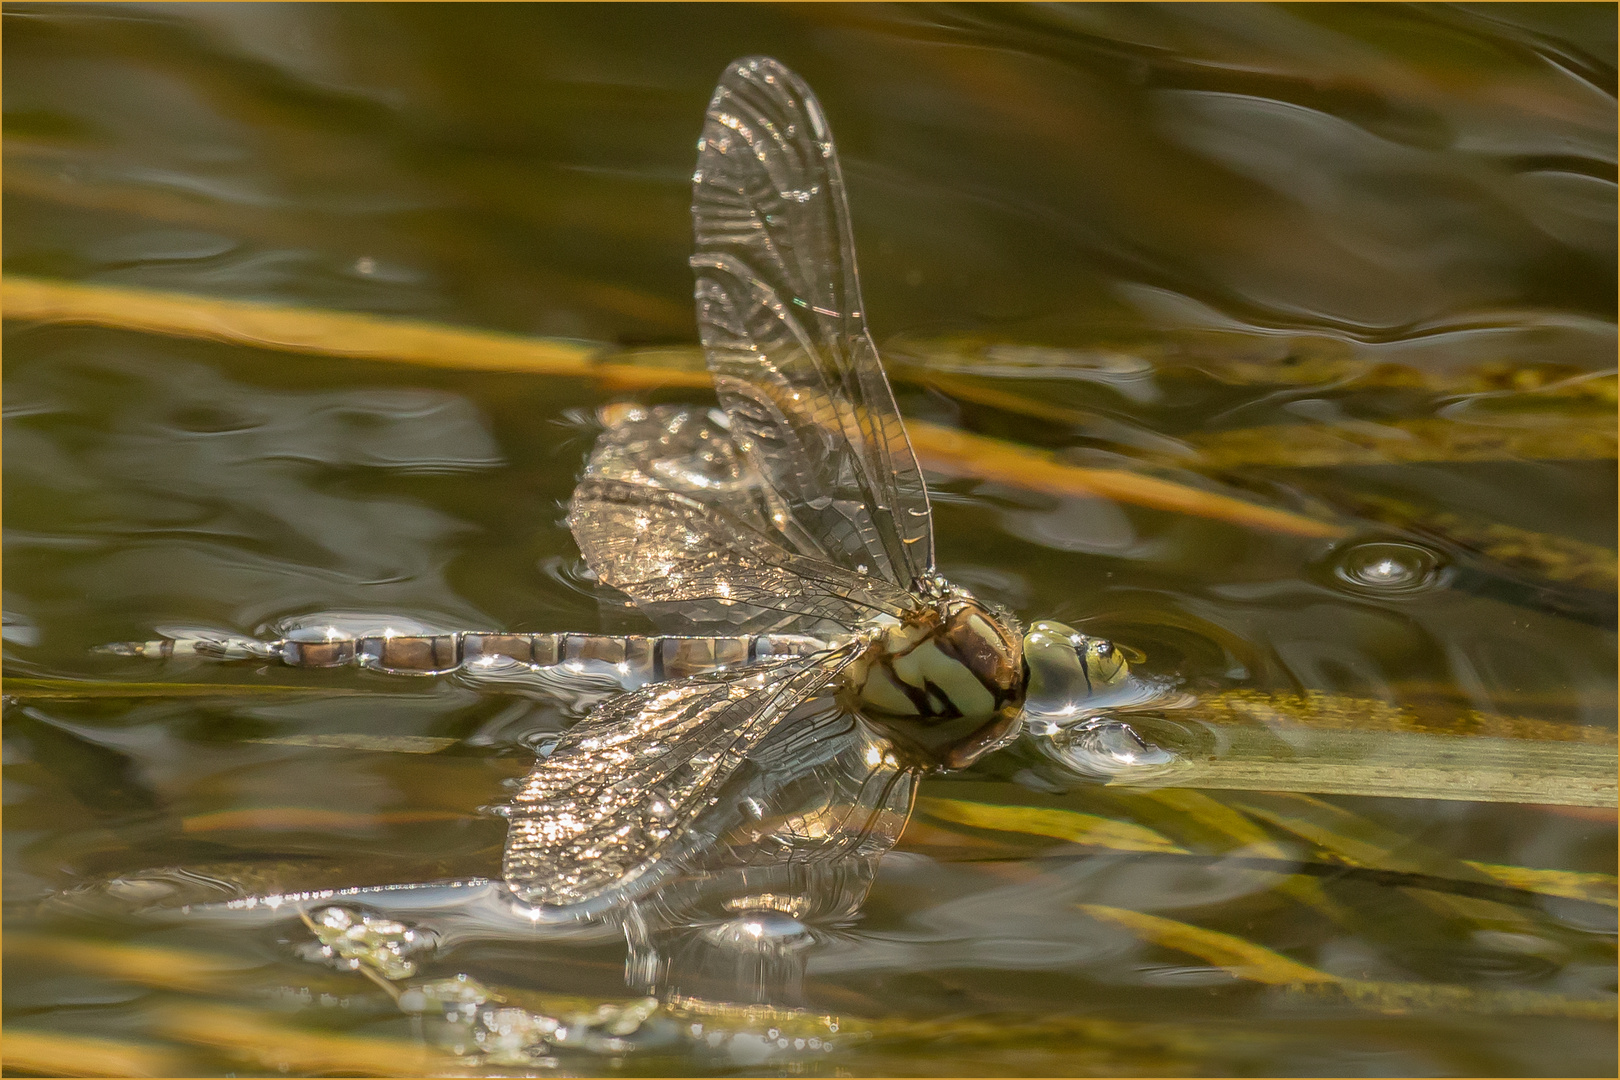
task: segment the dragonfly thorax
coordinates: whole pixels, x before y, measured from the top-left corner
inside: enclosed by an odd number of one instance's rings
[[[1021,643],[988,608],[969,598],[954,596],[905,623],[888,628],[851,672],[846,688],[854,707],[883,729],[903,751],[927,766],[960,769],[1017,732],[1023,697]]]

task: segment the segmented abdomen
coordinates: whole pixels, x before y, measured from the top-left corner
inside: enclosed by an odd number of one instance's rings
[[[181,637],[110,647],[109,652],[166,658],[191,656],[219,660],[275,660],[299,668],[334,668],[352,664],[393,674],[438,675],[464,669],[581,667],[598,669],[609,666],[626,686],[671,679],[752,663],[770,657],[806,655],[828,649],[835,643],[808,635],[770,634],[731,637],[611,635],[564,633],[523,634],[460,632],[447,634],[292,638],[267,643],[233,636]]]

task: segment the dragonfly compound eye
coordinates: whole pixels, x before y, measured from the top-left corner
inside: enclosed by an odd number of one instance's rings
[[[1086,645],[1078,649],[1094,689],[1117,684],[1127,676],[1129,668],[1122,651],[1111,642],[1103,639],[1087,639]]]
[[[1024,638],[1023,647],[1024,661],[1027,672],[1026,711],[1033,714],[1058,717],[1075,715],[1090,706],[1101,694],[1128,678],[1129,668],[1122,650],[1107,640],[1088,637],[1063,624],[1051,621],[1041,621],[1034,624]]]

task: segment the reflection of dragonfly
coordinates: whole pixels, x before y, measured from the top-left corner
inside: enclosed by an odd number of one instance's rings
[[[728,878],[727,910],[808,915],[822,874],[833,896],[852,891],[831,879],[891,847],[908,818],[917,773],[963,767],[1017,735],[1028,698],[1050,711],[1125,678],[1126,665],[1112,645],[1049,622],[1027,634],[935,573],[929,495],[864,320],[843,182],[827,123],[809,87],[777,61],[753,58],[730,66],[709,105],[694,182],[698,318],[721,409],[627,408],[600,438],[572,501],[570,527],[597,578],[628,595],[669,637],[474,633],[352,635],[315,626],[271,644],[223,635],[179,636],[125,650],[273,659],[308,668],[348,664],[410,673],[608,671],[626,688],[569,731],[528,777],[513,802],[503,876],[512,890],[540,910],[571,918],[617,908],[695,873]]]

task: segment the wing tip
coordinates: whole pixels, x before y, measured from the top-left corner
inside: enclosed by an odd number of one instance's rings
[[[774,57],[762,53],[738,58],[730,63],[726,70],[726,77],[734,75],[746,79],[754,75],[776,75],[783,74],[797,78],[794,72],[783,63]]]
[[[816,96],[804,78],[782,61],[768,55],[751,55],[732,61],[727,67],[717,85],[710,104],[710,113],[726,99],[733,89],[740,86],[752,86],[785,91],[785,99],[780,102],[803,110],[811,121],[814,135],[818,141],[827,141],[830,136]]]

